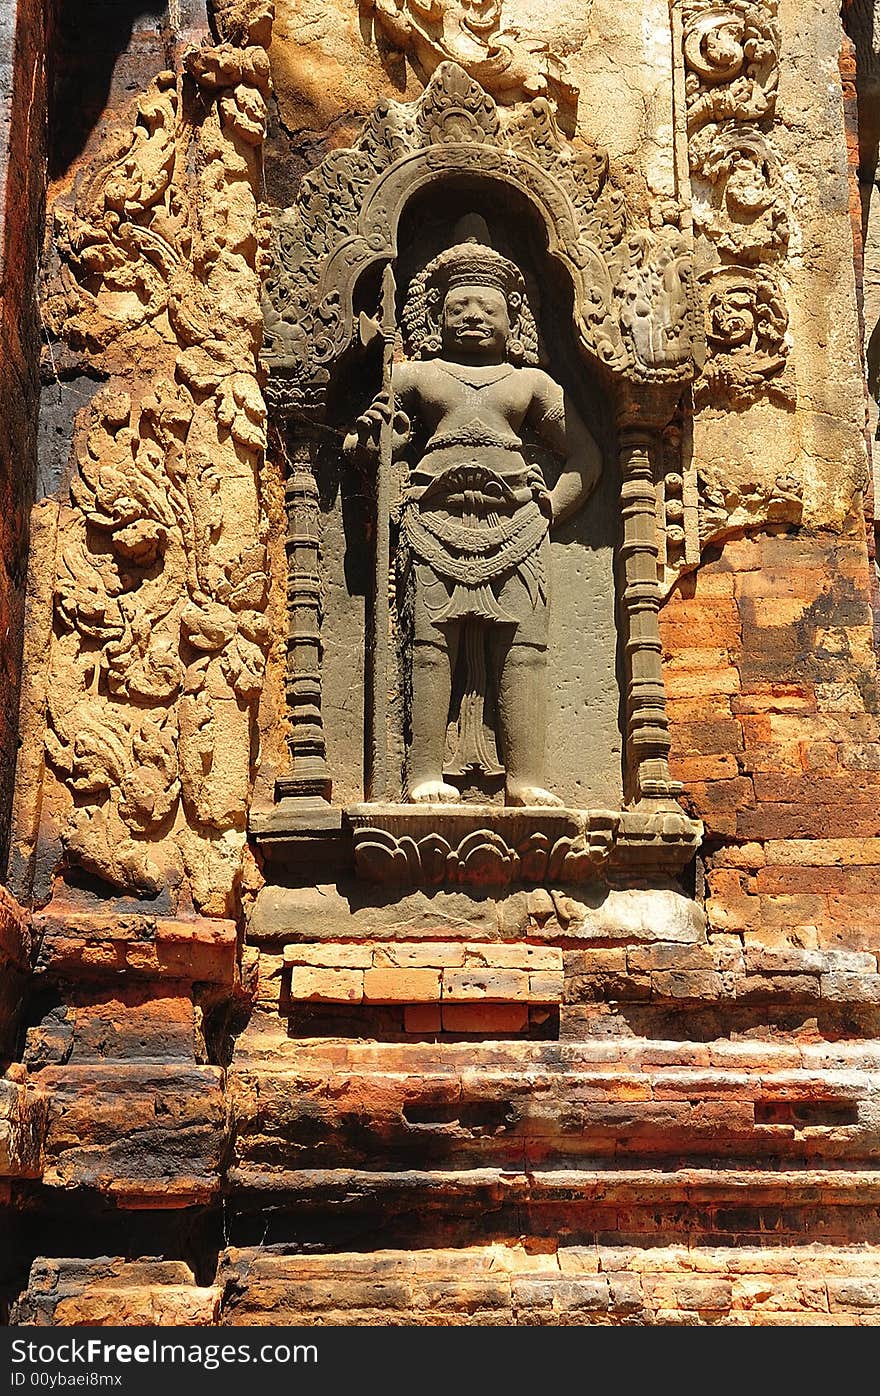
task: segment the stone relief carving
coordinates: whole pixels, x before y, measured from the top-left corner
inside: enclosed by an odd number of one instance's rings
[[[574,105],[579,94],[564,59],[543,42],[523,37],[519,29],[503,27],[502,0],[360,0],[362,12],[369,14],[389,45],[414,59],[427,74],[432,74],[442,61],[452,61],[459,65],[498,101],[506,104],[547,95],[561,105]]]
[[[551,254],[565,266],[576,288],[575,321],[584,349],[600,364],[637,382],[687,381],[691,373],[691,260],[675,223],[644,230],[631,228],[621,196],[609,179],[605,152],[561,137],[549,104],[543,97],[513,112],[501,112],[492,98],[456,64],[443,63],[417,103],[381,102],[353,149],[335,151],[302,181],[294,207],[281,211],[275,221],[272,267],[265,286],[265,361],[271,373],[269,398],[280,406],[320,405],[331,365],[351,342],[357,326],[351,307],[353,288],[366,269],[395,257],[394,232],[399,211],[421,186],[464,171],[505,183],[526,194],[547,225]]]
[[[686,91],[688,146],[696,227],[701,236],[698,251],[706,327],[707,363],[697,391],[701,399],[742,408],[769,395],[788,404],[794,396],[786,374],[788,320],[782,284],[774,268],[788,253],[791,217],[783,170],[769,137],[776,106],[780,43],[777,0],[736,0],[724,5],[705,0],[679,0]]]
[[[768,270],[724,267],[700,277],[705,293],[705,333],[712,351],[695,391],[696,402],[721,396],[735,406],[747,405],[761,395],[771,394],[784,402],[791,401],[792,386],[784,377],[787,356],[786,339],[788,316],[784,298],[776,277]]]
[[[243,842],[254,702],[260,692],[268,635],[264,613],[267,581],[257,473],[265,444],[265,408],[258,380],[260,228],[256,198],[270,73],[265,49],[271,5],[218,4],[213,17],[223,43],[184,55],[185,76],[162,72],[137,102],[132,126],[115,137],[78,183],[71,205],[54,213],[59,272],[48,288],[44,317],[51,331],[74,348],[85,347],[108,380],[78,423],[75,471],[59,519],[58,567],[47,693],[47,755],[67,794],[52,799],[67,860],[123,890],[148,895],[187,876],[196,906],[221,914],[227,907]]]
[[[208,0],[208,16],[213,32],[218,41],[227,43],[239,48],[256,47],[268,48],[270,42],[274,15],[274,0]]]
[[[711,0],[680,0],[683,28],[683,49],[686,68],[686,97],[689,131],[693,132],[708,121],[754,121],[773,116],[777,96],[780,37],[777,21],[778,0],[733,0],[719,4]]]
[[[393,428],[392,451],[404,452],[415,434],[425,443],[412,458],[400,512],[398,553],[400,610],[407,620],[411,727],[407,756],[407,792],[413,802],[459,801],[459,789],[444,779],[444,751],[459,650],[467,667],[455,768],[493,774],[494,762],[481,743],[489,694],[495,692],[497,750],[505,773],[505,803],[530,806],[562,804],[544,785],[550,529],[581,508],[601,472],[599,450],[573,403],[549,375],[537,368],[537,336],[519,268],[475,237],[442,251],[413,282],[404,316],[411,346],[422,358],[394,366],[393,393],[383,394],[359,420],[349,448],[387,468],[392,462],[381,460],[381,434],[386,420]],[[548,490],[540,465],[524,458],[526,425],[564,462],[556,485]]]
[[[502,887],[515,883],[568,885],[614,879],[617,872],[647,869],[675,873],[691,859],[699,844],[701,826],[678,810],[652,812],[551,810],[518,818],[511,810],[491,828],[480,824],[480,811],[469,816],[458,810],[411,815],[390,806],[387,812],[367,805],[350,811],[356,871],[363,880],[393,885]]]
[[[713,243],[719,254],[741,263],[764,261],[777,255],[784,256],[789,242],[790,222],[779,161],[767,138],[755,127],[730,123],[720,127],[709,125],[692,138],[689,151],[692,172],[711,184],[713,194],[705,204],[696,189],[694,214],[697,225]]]
[[[803,484],[791,475],[780,474],[769,491],[759,484],[733,489],[719,481],[714,481],[703,475],[699,475],[699,527],[701,541],[706,542],[763,522],[799,524],[802,516],[803,500]]]
[[[456,63],[443,62],[416,103],[381,102],[351,149],[334,151],[301,181],[293,207],[276,212],[264,303],[268,401],[287,426],[291,527],[299,538],[315,490],[296,440],[328,431],[327,415],[339,411],[337,365],[379,340],[382,389],[350,429],[343,454],[366,470],[370,547],[374,568],[365,616],[367,813],[339,812],[354,821],[357,869],[403,867],[386,836],[362,859],[360,827],[410,839],[419,819],[432,839],[446,826],[443,877],[470,879],[470,870],[502,853],[485,831],[520,808],[545,842],[506,845],[504,877],[542,879],[568,852],[582,870],[602,859],[578,824],[574,848],[559,853],[544,824],[562,813],[558,793],[547,788],[542,757],[546,681],[547,555],[551,526],[579,510],[599,474],[599,457],[589,432],[551,374],[537,366],[538,339],[522,268],[490,246],[486,225],[451,226],[399,289],[398,224],[423,191],[441,200],[446,183],[496,195],[508,193],[513,207],[527,207],[573,291],[573,341],[614,391],[621,433],[623,541],[620,546],[620,610],[627,635],[628,800],[639,810],[621,843],[631,868],[689,856],[700,829],[671,803],[680,788],[670,777],[657,610],[654,462],[656,425],[668,421],[682,385],[693,379],[693,301],[690,247],[675,205],[658,206],[654,227],[634,228],[603,151],[562,135],[546,98],[506,111]],[[267,848],[281,846],[293,830],[341,827],[313,803],[330,789],[327,768],[306,772],[306,757],[324,760],[310,620],[299,614],[314,588],[317,547],[290,547],[289,598],[297,598],[287,665],[293,770],[276,781],[277,810],[252,816],[251,828]],[[505,776],[507,810],[478,803],[461,800],[458,776]],[[415,882],[436,877],[440,846],[416,844],[401,855]],[[403,751],[409,804],[398,804],[397,757]],[[381,283],[378,312],[364,307],[364,291]],[[559,475],[536,463],[542,450],[562,463]],[[389,563],[399,564],[389,604]],[[402,659],[402,686],[391,662]],[[400,831],[383,822],[400,816]]]
[[[436,832],[417,840],[405,834],[398,839],[383,829],[368,826],[354,838],[358,872],[366,881],[423,885],[461,884],[468,885],[504,885],[516,881],[539,883],[547,880],[566,884],[594,879],[599,868],[606,862],[617,820],[609,814],[606,828],[589,828],[581,839],[564,836],[551,843],[546,834],[534,831],[513,848],[502,835],[487,827],[468,834],[454,847]]]
[[[683,571],[699,562],[700,552],[698,482],[693,464],[685,450],[685,428],[690,426],[682,412],[664,430],[655,461],[658,555],[658,580],[665,594]]]

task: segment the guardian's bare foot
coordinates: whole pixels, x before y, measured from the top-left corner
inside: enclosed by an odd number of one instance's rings
[[[562,807],[563,801],[542,787],[530,785],[522,782],[508,781],[506,788],[506,805],[519,807],[528,806]]]
[[[412,802],[429,803],[451,803],[460,801],[460,793],[458,789],[438,779],[419,782],[409,790],[409,797]]]

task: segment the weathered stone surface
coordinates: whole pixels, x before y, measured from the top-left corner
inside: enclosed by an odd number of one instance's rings
[[[44,975],[98,980],[124,972],[134,978],[186,980],[233,986],[236,965],[236,927],[232,921],[203,918],[181,919],[161,918],[142,913],[133,915],[82,914],[70,909],[66,914],[60,910],[36,914],[33,925],[40,942],[35,968]]]
[[[536,1171],[561,1167],[564,1159],[606,1158],[631,1167],[645,1156],[794,1160],[869,1159],[876,1146],[878,1079],[870,1070],[807,1066],[800,1057],[782,1067],[756,1053],[752,1060],[692,1067],[683,1048],[659,1063],[646,1046],[615,1043],[605,1051],[583,1045],[498,1042],[454,1045],[385,1044],[288,1050],[285,1061],[278,1050],[272,1065],[256,1057],[234,1072],[230,1083],[236,1118],[236,1165],[254,1187],[292,1186],[296,1169],[366,1168],[378,1149],[391,1148],[396,1159],[413,1169],[427,1159],[455,1160],[457,1168],[510,1167],[525,1158]],[[443,1006],[443,1026],[454,1030]]]
[[[227,1145],[229,1125],[220,1069],[207,1066],[151,1065],[129,1062],[121,1072],[119,1063],[101,1064],[94,1062],[80,1066],[46,1067],[40,1075],[40,1087],[51,1099],[51,1111],[45,1138],[43,1181],[48,1188],[78,1188],[115,1198],[122,1206],[176,1208],[209,1201],[219,1187],[221,1162]]]
[[[353,1253],[308,1257],[277,1251],[229,1250],[222,1255],[217,1279],[222,1289],[219,1322],[240,1325],[264,1324],[273,1312],[286,1324],[378,1324],[577,1324],[627,1322],[645,1325],[691,1322],[698,1324],[747,1324],[831,1323],[844,1314],[849,1325],[877,1324],[877,1258],[874,1248],[813,1245],[752,1250],[709,1246],[633,1248],[603,1244],[593,1248],[566,1246],[535,1253],[515,1241],[489,1246],[415,1252],[384,1250],[367,1258]]]
[[[14,1309],[11,1322],[25,1326],[204,1326],[216,1322],[219,1293],[214,1287],[198,1288],[191,1269],[181,1262],[154,1260],[129,1261],[107,1258],[96,1260],[37,1260],[32,1267],[28,1285]]]
[[[19,1067],[23,1079],[8,1077],[0,1080],[0,1178],[40,1178],[42,1170],[42,1152],[48,1117],[49,1101],[39,1088],[27,1082],[27,1074]]]
[[[19,1018],[25,995],[25,987],[30,970],[33,945],[30,920],[25,911],[5,889],[0,886],[0,1053],[10,1050],[14,1042]]]
[[[550,944],[561,941],[697,943],[705,940],[705,919],[701,908],[677,889],[596,889],[584,901],[567,891],[536,889],[497,899],[486,895],[475,901],[463,894],[440,889],[430,895],[420,892],[396,897],[389,908],[385,898],[324,884],[314,888],[264,887],[257,896],[249,928],[254,940],[329,941],[354,939],[406,941],[448,937],[454,927],[456,936],[471,942],[507,942],[528,936]]]

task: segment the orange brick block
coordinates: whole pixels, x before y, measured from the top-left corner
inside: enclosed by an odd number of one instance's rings
[[[674,777],[687,785],[696,782],[714,781],[738,777],[739,771],[736,756],[731,754],[700,756],[684,756],[676,754],[671,757]]]
[[[471,944],[465,947],[467,967],[475,966],[489,968],[505,968],[532,971],[559,971],[562,967],[562,951],[557,947],[522,944],[489,944],[475,945]]]
[[[464,1001],[511,1002],[529,999],[529,975],[523,971],[468,968],[463,970],[448,970],[443,973],[443,1000]]]
[[[413,944],[382,944],[373,946],[373,967],[423,968],[460,967],[464,965],[466,947],[462,944],[443,942],[422,942]]]
[[[529,996],[535,1002],[554,1003],[561,1002],[563,994],[563,976],[562,972],[538,971],[529,975]]]
[[[304,1001],[358,1003],[362,1001],[364,976],[362,971],[347,969],[331,969],[308,966],[293,966],[291,974],[291,998]]]
[[[731,695],[737,694],[740,688],[740,680],[738,671],[732,667],[703,670],[693,669],[671,670],[664,666],[664,679],[667,692],[670,698],[688,697],[693,698],[724,694]]]
[[[438,1032],[441,1028],[441,1010],[439,1004],[419,1004],[407,1006],[404,1010],[404,1025],[406,1033],[423,1034]]]
[[[696,585],[695,589],[697,597],[701,599],[710,597],[733,596],[735,591],[735,581],[732,573],[725,571],[714,571],[709,568],[703,568],[695,576]],[[732,543],[728,542],[725,549],[730,550]]]
[[[816,697],[812,687],[792,684],[752,684],[746,690],[732,698],[731,703],[732,711],[736,714],[808,714],[816,712]]]
[[[284,962],[292,966],[299,965],[329,968],[343,968],[362,969],[369,968],[372,963],[372,948],[368,945],[344,943],[340,944],[328,943],[287,944],[284,949]]]
[[[440,969],[420,968],[409,969],[384,967],[367,970],[364,974],[363,996],[365,1001],[376,1003],[419,1003],[439,1001],[440,997]]]
[[[442,1024],[444,1032],[483,1033],[502,1035],[522,1032],[528,1028],[529,1020],[528,1007],[524,1004],[456,1004],[444,1003],[442,1007]]]

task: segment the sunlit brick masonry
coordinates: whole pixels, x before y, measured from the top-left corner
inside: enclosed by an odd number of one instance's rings
[[[875,526],[880,234],[876,187],[880,10],[808,0],[565,0],[553,9],[504,0],[476,24],[462,4],[188,0],[148,13],[126,0],[115,6],[16,0],[1,22],[0,199],[4,295],[0,320],[0,690],[0,1319],[27,1326],[880,1325],[880,701]]]

